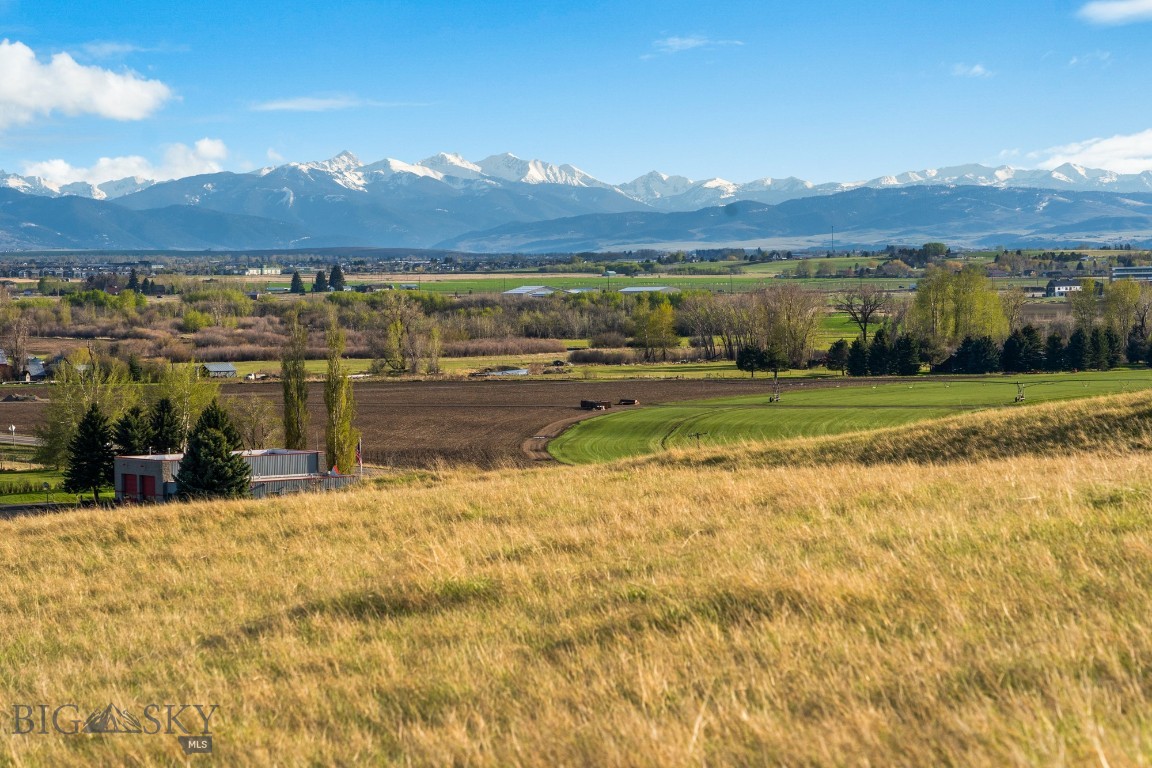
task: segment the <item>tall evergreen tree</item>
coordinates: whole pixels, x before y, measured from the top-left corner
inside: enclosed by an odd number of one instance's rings
[[[154,452],[162,454],[179,453],[183,448],[185,437],[185,431],[179,414],[169,398],[161,398],[152,407],[149,415],[151,428],[152,443],[151,447]]]
[[[872,376],[887,375],[891,372],[891,356],[892,352],[887,329],[881,326],[874,334],[868,350],[868,368]]]
[[[141,287],[136,269],[132,268],[127,282],[125,288],[139,293]]]
[[[826,364],[828,370],[844,372],[848,361],[849,344],[843,339],[837,339],[829,348],[827,353]]]
[[[1126,357],[1129,362],[1134,364],[1144,362],[1146,357],[1148,348],[1146,339],[1139,333],[1138,329],[1133,328],[1128,337],[1126,348]]]
[[[738,370],[749,372],[753,379],[757,370],[767,370],[765,350],[761,347],[756,345],[747,345],[737,350],[736,361],[736,366]]]
[[[1103,329],[1098,326],[1094,326],[1088,337],[1088,343],[1090,367],[1099,370],[1109,370],[1109,345]]]
[[[290,293],[295,294],[303,294],[307,292],[301,276],[298,270],[294,270],[292,274],[290,289]]]
[[[83,417],[69,445],[67,466],[64,471],[64,489],[72,494],[91,490],[97,503],[99,501],[100,488],[113,485],[115,452],[113,446],[113,430],[107,418],[97,404],[93,403]]]
[[[152,431],[149,419],[142,408],[138,406],[133,406],[126,411],[116,422],[113,429],[115,446],[118,453],[122,455],[140,455],[147,454],[152,446]]]
[[[914,376],[919,373],[921,365],[919,342],[907,333],[898,338],[893,348],[892,361],[892,367],[895,374],[901,376]]]
[[[214,399],[201,413],[192,432],[213,429],[219,431],[225,438],[230,451],[235,451],[243,449],[243,441],[241,436],[227,412],[219,405],[218,401]]]
[[[317,272],[312,288],[312,292],[317,293],[324,293],[328,291],[328,282],[324,271],[322,270]]]
[[[308,423],[307,400],[308,395],[305,364],[308,334],[307,329],[299,321],[298,315],[293,315],[289,325],[289,338],[281,357],[281,375],[283,390],[283,417],[285,445],[289,449],[302,450],[307,447],[307,431]]]
[[[1051,372],[1061,371],[1066,369],[1066,351],[1064,342],[1060,334],[1054,332],[1049,335],[1045,343],[1044,356],[1044,370]]]
[[[1110,369],[1115,367],[1123,362],[1124,349],[1122,345],[1120,334],[1114,328],[1109,326],[1104,329],[1104,343],[1106,354],[1106,366]]]
[[[190,436],[188,446],[181,461],[176,479],[179,496],[186,498],[239,497],[246,495],[250,491],[251,468],[240,455],[232,452],[227,437],[216,428],[194,429]]]
[[[353,428],[355,406],[351,380],[342,360],[345,344],[345,337],[333,310],[330,316],[330,322],[326,337],[327,349],[327,374],[325,382],[326,429],[325,440],[328,466],[332,466],[345,473],[352,473],[355,463],[356,446],[359,440],[359,432]]]
[[[1039,332],[1033,325],[1029,324],[1020,329],[1022,345],[1021,350],[1021,363],[1024,371],[1038,371],[1043,369],[1045,352],[1044,345]]]
[[[333,265],[328,278],[328,285],[330,290],[338,292],[343,291],[345,287],[345,277],[339,263]]]
[[[859,335],[850,345],[846,365],[846,371],[848,375],[853,377],[868,376],[869,370],[868,347]]]
[[[1018,373],[1028,370],[1022,363],[1022,352],[1024,344],[1021,331],[1016,328],[1005,341],[1001,353],[1001,366],[1003,371],[1010,373]]]
[[[1091,361],[1088,336],[1082,328],[1077,328],[1070,336],[1065,352],[1066,368],[1072,370],[1087,370],[1091,365]]]

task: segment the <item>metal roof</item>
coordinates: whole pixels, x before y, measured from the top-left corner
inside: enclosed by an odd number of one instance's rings
[[[556,290],[547,286],[535,285],[537,286],[521,286],[517,288],[511,289],[503,292],[503,295],[546,295],[556,292]]]

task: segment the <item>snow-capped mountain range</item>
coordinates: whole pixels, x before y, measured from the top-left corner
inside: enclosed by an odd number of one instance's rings
[[[653,172],[619,186],[603,182],[577,168],[503,154],[474,161],[445,152],[413,164],[390,158],[367,164],[346,151],[326,161],[285,164],[248,173],[219,172],[159,182],[134,177],[95,185],[81,183],[53,186],[42,179],[0,173],[0,249],[83,248],[239,249],[356,246],[453,249],[483,251],[563,251],[677,243],[804,242],[835,230],[839,241],[875,244],[952,238],[955,243],[1049,241],[1124,238],[1138,242],[1152,239],[1152,172],[1125,175],[1067,165],[1048,171],[969,165],[907,173],[863,182],[816,184],[794,178],[766,178],[742,184],[717,179],[696,180]]]
[[[320,176],[349,191],[366,192],[381,182],[394,184],[423,178],[455,188],[474,188],[477,182],[496,187],[511,184],[552,185],[609,190],[645,208],[664,211],[686,211],[743,200],[775,204],[792,199],[839,193],[854,189],[936,185],[1050,189],[1071,191],[1152,192],[1152,170],[1137,174],[1123,174],[1068,164],[1049,170],[1033,170],[972,164],[909,172],[862,181],[817,184],[797,178],[764,178],[741,184],[718,178],[699,180],[653,171],[632,181],[615,185],[597,179],[572,165],[522,159],[507,152],[472,162],[457,154],[441,153],[415,163],[388,158],[365,165],[351,152],[343,152],[326,161],[287,164],[253,171],[254,176],[267,176],[278,171],[303,174],[319,181]],[[132,177],[95,185],[85,182],[55,185],[45,179],[0,171],[0,185],[30,194],[52,197],[68,195],[104,200],[123,198],[164,182]]]

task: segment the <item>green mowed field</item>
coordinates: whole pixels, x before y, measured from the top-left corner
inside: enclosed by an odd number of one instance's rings
[[[549,449],[553,456],[564,463],[593,463],[658,452],[672,447],[757,441],[837,434],[890,427],[980,409],[1026,406],[1030,403],[1088,397],[1152,388],[1152,371],[1146,369],[1090,373],[984,377],[949,381],[925,378],[872,385],[849,384],[786,390],[780,403],[769,403],[770,387],[766,381],[764,395],[679,403],[612,412],[575,424],[551,443]],[[1026,400],[1023,406],[1016,404],[1017,382],[1024,382]]]

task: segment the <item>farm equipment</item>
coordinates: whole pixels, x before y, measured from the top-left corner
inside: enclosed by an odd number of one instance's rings
[[[605,410],[612,407],[612,403],[609,401],[581,400],[580,404],[580,408],[586,410]]]
[[[619,400],[618,405],[638,405],[639,403],[638,399],[628,398],[623,398]]]

